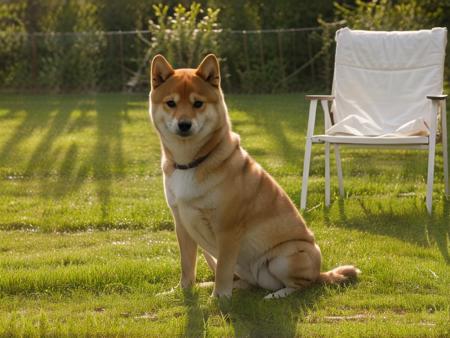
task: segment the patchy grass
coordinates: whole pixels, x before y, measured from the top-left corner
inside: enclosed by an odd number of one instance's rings
[[[111,336],[352,336],[450,336],[449,202],[442,195],[442,157],[438,155],[433,217],[429,217],[425,210],[426,153],[417,151],[343,149],[342,153],[347,199],[337,198],[337,182],[333,182],[333,203],[330,209],[323,208],[324,186],[324,165],[323,146],[314,146],[308,208],[305,217],[316,235],[324,256],[324,270],[345,263],[356,264],[363,272],[359,282],[341,287],[318,286],[295,294],[285,300],[263,301],[264,290],[236,291],[231,303],[220,303],[208,297],[212,289],[195,288],[192,292],[156,296],[176,285],[179,273],[178,252],[171,217],[164,201],[159,161],[159,142],[149,123],[145,97],[116,94],[80,96],[0,95],[0,279],[0,336],[63,336],[86,335]],[[241,136],[243,145],[280,183],[297,204],[300,191],[300,175],[303,156],[307,106],[302,94],[269,96],[232,96],[228,98],[234,128]],[[199,256],[198,281],[211,281],[213,277]]]

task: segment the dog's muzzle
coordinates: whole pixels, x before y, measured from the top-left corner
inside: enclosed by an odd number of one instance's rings
[[[178,122],[177,127],[178,127],[177,134],[181,136],[185,137],[190,135],[192,130],[191,128],[192,126],[192,122],[188,120],[182,120]]]

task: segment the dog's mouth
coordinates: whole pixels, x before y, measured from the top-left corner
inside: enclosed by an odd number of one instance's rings
[[[185,138],[191,136],[193,134],[192,131],[186,131],[178,130],[176,133],[177,135],[182,137]]]
[[[203,123],[199,123],[194,121],[187,126],[182,123],[178,123],[176,124],[172,121],[168,122],[163,123],[165,129],[168,133],[173,135],[181,139],[187,139],[195,136],[202,132],[203,128],[204,130],[205,124]]]

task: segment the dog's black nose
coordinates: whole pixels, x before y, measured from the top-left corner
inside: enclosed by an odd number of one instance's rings
[[[192,124],[191,121],[183,120],[178,122],[178,127],[180,131],[184,133],[188,132],[191,128]]]

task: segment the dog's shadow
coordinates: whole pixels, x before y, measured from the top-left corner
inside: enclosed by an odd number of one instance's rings
[[[188,289],[183,290],[183,301],[185,306],[187,310],[187,318],[183,337],[184,336],[189,337],[203,337],[205,332],[205,324],[208,318],[208,314],[201,308],[199,300],[199,294],[198,290]]]
[[[201,337],[207,335],[210,328],[208,319],[219,311],[219,316],[232,326],[232,335],[239,337],[296,337],[301,335],[299,324],[315,308],[318,301],[327,292],[324,285],[316,285],[305,290],[297,292],[284,299],[266,300],[262,299],[268,292],[261,289],[241,290],[234,290],[232,300],[223,302],[215,300],[208,306],[200,305],[198,291],[187,291],[183,293],[184,303],[187,308],[187,318],[185,326],[184,336],[191,337]]]
[[[302,291],[299,291],[287,298],[275,300],[264,300],[262,296],[268,293],[261,290],[253,294],[248,291],[244,291],[237,293],[233,299],[229,314],[231,323],[237,337],[294,337],[299,336],[298,328],[298,324],[315,306],[318,300],[324,294],[324,286],[317,285]]]

